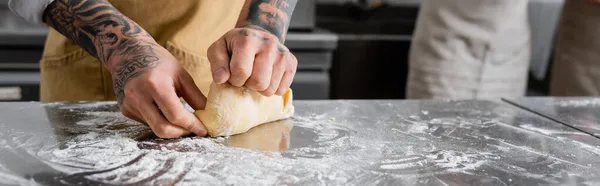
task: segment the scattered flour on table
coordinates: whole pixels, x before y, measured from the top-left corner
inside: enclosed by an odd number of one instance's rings
[[[549,135],[581,135],[581,133],[580,132],[572,131],[566,131],[547,129],[537,127],[531,124],[523,124],[519,126],[524,129],[526,129],[532,131],[538,132],[542,134]]]
[[[163,140],[158,139],[134,140],[142,132],[148,132],[149,128],[127,119],[118,112],[100,112],[95,109],[84,109],[73,113],[82,116],[74,124],[72,134],[56,146],[45,146],[34,153],[52,168],[70,175],[60,180],[67,184],[70,177],[80,177],[108,184],[161,185],[276,185],[358,185],[383,183],[400,180],[433,180],[438,175],[453,175],[469,174],[479,176],[491,167],[514,176],[515,182],[519,184],[518,176],[543,180],[548,172],[537,172],[523,168],[534,164],[543,167],[552,167],[556,170],[573,170],[575,176],[590,166],[577,164],[572,157],[565,156],[560,152],[554,152],[557,156],[550,156],[539,150],[520,143],[520,139],[502,138],[494,134],[499,132],[555,134],[559,131],[543,130],[531,125],[507,126],[493,117],[461,117],[451,116],[439,117],[435,110],[421,111],[408,116],[372,117],[345,115],[343,119],[335,118],[335,113],[302,115],[293,118],[292,141],[305,141],[291,146],[288,150],[281,152],[264,152],[240,148],[228,147],[226,138],[203,138],[197,137]],[[114,102],[87,104],[89,108],[110,106],[114,108]],[[596,157],[599,153],[597,147],[580,145]],[[560,139],[547,142],[564,144],[567,151],[573,143]],[[10,133],[20,140],[35,137],[24,134]],[[6,176],[12,182],[24,183],[29,180]],[[549,140],[547,136],[537,134],[531,136]],[[26,141],[23,146],[40,146]],[[299,133],[302,138],[294,139],[294,135]],[[0,180],[4,174],[0,166]]]
[[[581,107],[595,105],[599,105],[600,103],[600,98],[595,98],[591,99],[579,99],[571,100],[559,101],[558,104],[559,106],[566,107]]]
[[[397,143],[371,135],[377,133],[394,131],[383,128],[371,128],[372,132],[359,132],[344,125],[334,118],[323,114],[294,118],[294,129],[312,134],[311,143],[281,152],[263,152],[240,148],[226,147],[223,138],[207,138],[195,137],[178,139],[137,141],[129,137],[131,131],[110,132],[97,130],[76,136],[65,143],[64,148],[49,148],[39,154],[56,169],[69,174],[82,175],[88,179],[110,184],[170,184],[175,183],[187,185],[208,184],[262,185],[297,184],[331,184],[335,185],[357,183],[383,176],[430,176],[421,172],[426,169],[432,174],[448,172],[459,172],[477,168],[486,161],[483,155],[444,150],[438,150],[430,144],[423,145],[421,140],[406,140],[405,137],[397,139]],[[121,122],[122,114],[111,112],[87,112],[83,115],[96,116],[76,123],[83,127],[93,128],[102,123],[108,125]],[[407,145],[415,146],[408,149]]]
[[[104,102],[80,102],[76,104],[72,104],[61,106],[58,108],[65,109],[81,109],[92,108],[96,108],[106,106],[115,106],[116,102],[108,101]]]
[[[100,125],[113,122],[119,119],[119,118],[123,118],[123,115],[121,113],[113,112],[85,112],[85,114],[91,116],[91,118],[90,119],[78,121],[76,124],[80,125],[84,125],[91,126]]]

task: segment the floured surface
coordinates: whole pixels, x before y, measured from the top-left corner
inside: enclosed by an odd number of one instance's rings
[[[565,97],[561,98],[539,98],[517,99],[511,101],[524,107],[569,124],[570,125],[579,129],[595,135],[600,138],[600,98],[570,97]]]
[[[599,140],[505,104],[481,101],[446,102],[434,101],[423,102],[413,101],[315,101],[307,102],[299,101],[295,103],[297,113],[293,119],[270,124],[248,132],[248,137],[212,138],[189,137],[180,139],[164,140],[149,138],[150,129],[127,119],[118,113],[114,103],[57,103],[40,106],[36,103],[5,103],[0,119],[0,184],[23,184],[39,183],[46,185],[81,184],[86,185],[94,184],[191,185],[366,185],[384,184],[391,185],[517,185],[551,184],[566,185],[596,185],[600,180]],[[238,148],[253,140],[274,142],[261,145],[247,145],[253,149]],[[233,144],[239,147],[228,147]]]

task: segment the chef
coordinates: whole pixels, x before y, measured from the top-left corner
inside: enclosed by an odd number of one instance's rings
[[[407,98],[465,98],[469,99],[478,98],[520,97],[525,95],[530,55],[531,40],[527,17],[527,0],[422,0],[422,5],[410,52],[410,69],[407,87]],[[551,96],[600,96],[600,56],[598,52],[600,48],[600,7],[597,0],[565,0],[561,19],[555,41],[554,63],[551,78]]]
[[[9,5],[14,12],[32,23],[45,24],[50,26],[41,62],[41,101],[96,101],[117,100],[122,113],[128,117],[147,124],[157,136],[165,138],[177,137],[192,133],[202,136],[206,135],[206,130],[202,123],[182,105],[180,97],[196,110],[203,109],[211,82],[220,84],[227,83],[238,87],[243,86],[257,91],[266,96],[281,95],[290,87],[297,67],[297,60],[283,44],[296,0],[180,0],[174,1],[154,0],[11,0]]]

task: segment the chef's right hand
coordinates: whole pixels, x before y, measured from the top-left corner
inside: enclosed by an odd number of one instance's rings
[[[114,64],[115,68],[111,71],[113,78],[115,92],[121,111],[125,116],[143,123],[147,124],[158,137],[165,138],[175,138],[193,133],[199,136],[205,136],[207,132],[206,129],[196,116],[187,110],[181,102],[179,96],[183,97],[193,109],[198,110],[203,109],[207,100],[195,84],[191,76],[181,67],[177,61],[167,50],[155,43],[151,42],[140,42],[128,47],[128,50],[117,52],[112,56],[109,62]]]

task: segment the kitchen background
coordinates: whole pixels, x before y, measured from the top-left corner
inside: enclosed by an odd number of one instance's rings
[[[296,99],[404,99],[410,41],[419,9],[419,0],[299,0],[293,16],[286,44],[297,57],[299,61],[298,72],[292,86]],[[39,99],[39,64],[46,33],[48,28],[29,24],[12,14],[7,6],[8,0],[0,0],[0,101],[35,101]],[[529,17],[531,24],[533,43],[528,96],[547,96],[549,63],[552,49],[552,40],[563,0],[530,0]]]

